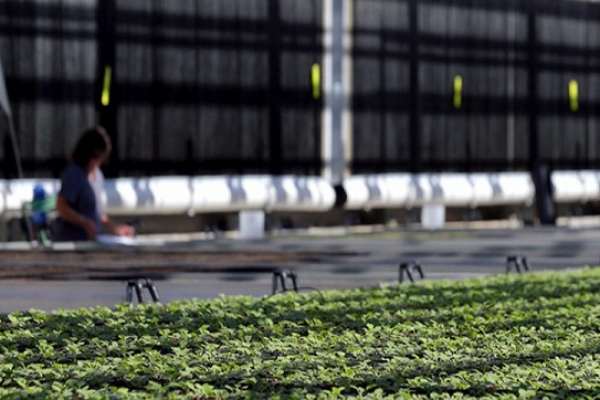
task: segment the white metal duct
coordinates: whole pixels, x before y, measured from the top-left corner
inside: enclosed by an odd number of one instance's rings
[[[273,211],[325,211],[329,210],[334,206],[336,199],[336,195],[334,189],[326,180],[318,177],[275,176],[271,178],[269,184],[269,201],[268,210]]]
[[[345,208],[350,210],[363,209],[371,209],[391,207],[404,207],[415,202],[420,195],[412,183],[414,177],[410,174],[381,174],[359,175],[350,176],[343,181],[343,187],[346,193],[347,197]]]
[[[509,172],[490,175],[490,183],[494,189],[494,196],[490,202],[489,205],[520,204],[530,205],[533,201],[535,197],[535,188],[533,180],[529,173],[521,172]]]
[[[221,212],[228,212],[244,210],[264,210],[268,203],[268,194],[269,176],[259,176],[245,175],[243,176],[217,176],[197,177],[191,178],[191,182],[192,200],[190,208],[190,213]]]
[[[55,196],[58,192],[60,185],[60,181],[51,179],[18,179],[14,180],[7,180],[1,181],[0,187],[2,191],[3,207],[0,212],[9,211],[20,211],[23,203],[32,200],[34,187],[37,185],[41,185],[48,196]]]
[[[527,173],[513,173],[473,174],[447,173],[445,174],[387,174],[359,175],[351,176],[342,183],[348,197],[345,208],[351,210],[378,208],[410,207],[437,204],[449,206],[481,206],[501,204],[530,204],[535,195],[535,190],[531,176]]]
[[[600,200],[600,171],[557,171],[552,174],[551,179],[553,190],[553,195],[556,202],[580,202],[584,203],[590,200]]]
[[[129,178],[106,179],[105,183],[106,205],[107,213],[116,215],[171,214],[180,214],[188,212],[191,201],[189,178],[176,176],[169,177]]]
[[[120,215],[185,214],[220,212],[235,212],[247,210],[324,212],[333,208],[336,200],[335,191],[329,182],[319,177],[246,175],[242,176],[220,176],[190,177],[178,176],[162,177],[105,179],[107,211],[111,214]],[[504,173],[390,174],[354,175],[344,180],[343,187],[347,195],[346,210],[411,207],[435,204],[450,206],[482,206],[519,204],[530,205],[535,197],[535,188],[530,174],[525,172],[508,172]],[[600,171],[554,171],[551,176],[554,200],[558,202],[582,202],[600,200]],[[34,185],[41,185],[49,196],[57,195],[61,181],[53,179],[21,179],[17,180],[0,180],[0,213],[20,211],[22,203],[32,199]]]

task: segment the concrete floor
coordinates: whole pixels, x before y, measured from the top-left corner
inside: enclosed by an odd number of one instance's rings
[[[556,227],[549,228],[529,227],[516,229],[485,229],[428,231],[404,231],[345,236],[330,230],[327,234],[297,235],[285,235],[269,239],[254,241],[225,238],[178,237],[171,241],[149,240],[145,244],[153,247],[180,248],[198,252],[201,257],[203,251],[219,251],[227,253],[239,251],[298,252],[323,252],[329,255],[318,260],[295,262],[279,266],[293,269],[297,273],[300,287],[322,290],[331,289],[345,289],[383,284],[397,284],[399,262],[418,260],[425,270],[426,279],[459,279],[505,273],[506,255],[523,252],[533,270],[562,269],[600,265],[600,229]],[[0,314],[34,308],[49,312],[61,308],[73,308],[114,305],[125,301],[126,283],[122,281],[57,281],[8,280],[0,282]],[[272,274],[209,273],[185,274],[174,272],[166,279],[155,282],[162,302],[191,298],[210,299],[222,294],[260,296],[271,294]]]

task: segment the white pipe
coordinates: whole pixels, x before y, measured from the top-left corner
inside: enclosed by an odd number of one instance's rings
[[[269,177],[265,176],[243,175],[241,176],[218,176],[196,177],[192,178],[191,182],[192,200],[190,210],[191,213],[221,212],[230,212],[244,210],[264,210],[267,206],[269,202],[268,193]]]
[[[473,184],[468,174],[451,173],[447,174],[440,174],[439,179],[439,189],[440,189],[446,206],[466,206],[464,205],[472,206],[476,204],[478,200],[475,196]]]
[[[177,176],[167,176],[163,177],[139,178],[121,178],[105,180],[106,210],[108,214],[123,215],[166,214],[180,214],[188,212],[191,202],[191,196],[189,178]]]
[[[535,188],[533,180],[529,173],[521,172],[510,172],[508,173],[500,173],[492,175],[490,182],[495,192],[494,196],[489,205],[519,204],[530,205],[533,201],[535,197]]]
[[[44,189],[48,197],[55,196],[58,192],[60,185],[60,181],[51,179],[16,179],[3,181],[2,188],[4,194],[3,211],[20,211],[23,203],[26,202],[31,201],[33,197],[33,190],[36,185],[41,185]]]
[[[347,195],[346,209],[353,210],[380,208],[389,208],[421,206],[438,204],[448,206],[480,206],[510,204],[531,204],[535,194],[533,182],[528,173],[508,173],[478,174],[449,173],[431,174],[389,174],[355,175],[350,177],[342,183]]]
[[[336,200],[336,195],[331,183],[320,177],[251,175],[194,177],[174,176],[143,178],[121,178],[105,180],[106,209],[109,214],[122,215],[155,215],[207,213],[216,212],[237,212],[247,210],[317,212],[325,212],[333,208]],[[483,206],[521,204],[530,205],[535,197],[535,188],[530,174],[523,172],[507,172],[503,173],[473,173],[407,174],[401,173],[358,175],[351,176],[342,182],[347,196],[346,210],[363,210],[421,206],[437,204],[448,206]],[[600,200],[600,171],[554,171],[551,176],[555,201],[561,203]],[[34,186],[38,184],[44,188],[48,196],[56,196],[60,187],[60,181],[53,179],[23,179],[19,180],[0,180],[0,214],[6,216],[8,212],[20,212],[23,203],[32,199]]]
[[[590,200],[600,200],[600,171],[579,171],[579,175],[583,185],[584,189],[584,196],[580,200],[585,203]]]
[[[269,186],[269,210],[274,211],[328,211],[334,206],[336,198],[335,192],[333,188],[324,178],[311,177],[280,176],[282,177],[272,177]]]
[[[591,200],[600,200],[600,171],[554,171],[551,176],[551,181],[553,188],[553,192],[554,200],[559,203],[574,202],[580,202],[584,203]]]

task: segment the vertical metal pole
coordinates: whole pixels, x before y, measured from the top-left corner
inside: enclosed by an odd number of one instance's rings
[[[127,283],[126,290],[126,297],[125,299],[130,308],[133,308],[133,291],[132,282],[130,279]]]
[[[409,139],[410,153],[410,170],[415,173],[420,171],[421,167],[421,150],[420,141],[421,119],[420,89],[419,74],[419,37],[418,14],[418,0],[409,0],[409,72],[410,80],[409,93],[410,91],[409,117],[410,141]]]
[[[507,167],[512,168],[514,167],[516,153],[515,150],[516,128],[515,121],[515,107],[516,85],[515,60],[516,22],[516,14],[507,7],[506,17],[507,31],[507,84],[506,88],[507,106],[507,131],[506,152]]]
[[[276,294],[278,290],[278,271],[274,272],[272,279],[272,294]]]
[[[0,106],[6,117],[16,166],[17,170],[17,176],[20,180],[24,177],[20,152],[19,145],[17,141],[16,132],[12,115],[3,69],[1,59],[0,60]],[[30,219],[27,217],[26,222],[27,235],[29,240],[32,240],[33,230]],[[2,237],[6,237],[6,227],[4,223],[4,217],[0,222],[1,225]]]
[[[15,157],[15,161],[17,169],[18,178],[21,179],[24,177],[23,169],[22,168],[22,164],[19,147],[16,135],[16,131],[13,120],[12,115],[7,116],[12,145],[13,149],[13,153]]]
[[[281,96],[281,28],[279,0],[268,0],[268,20],[269,42],[269,92],[268,96],[269,112],[269,139],[270,173],[274,175],[280,175],[283,171],[282,145]]]
[[[146,279],[146,285],[153,301],[156,302],[160,301],[159,300],[159,297],[157,289],[155,285],[151,279]]]
[[[347,162],[351,157],[350,116],[347,99],[351,94],[351,63],[349,51],[351,44],[350,32],[351,20],[351,2],[344,0],[324,0],[324,31],[323,84],[324,100],[322,142],[323,170],[322,176],[334,185],[341,183],[347,173]]]
[[[538,60],[537,51],[538,53],[536,14],[537,1],[531,0],[528,3],[528,95],[528,101],[529,107],[528,111],[529,127],[529,166],[530,170],[539,161],[538,136],[538,114],[539,110],[538,99]]]
[[[116,176],[120,164],[118,159],[119,155],[118,145],[117,118],[117,101],[115,85],[117,74],[115,59],[116,61],[116,0],[98,0],[96,19],[97,26],[98,66],[96,89],[96,102],[99,118],[99,124],[105,128],[112,141],[112,150],[111,161],[106,167],[106,172],[108,176]],[[103,95],[109,96],[103,99]]]
[[[141,279],[138,279],[135,285],[135,289],[137,297],[138,303],[138,304],[142,304],[144,303],[142,291],[143,287],[143,283],[142,283]]]
[[[16,132],[13,119],[6,86],[1,59],[0,60],[0,107],[3,111],[7,119],[10,137],[17,170],[18,178],[21,179],[23,178],[23,173],[20,152],[19,147],[16,136]]]
[[[386,115],[388,111],[388,101],[386,79],[386,43],[389,34],[387,31],[387,27],[382,26],[380,32],[380,43],[378,55],[379,73],[379,96],[381,104],[378,111],[380,127],[379,132],[373,132],[373,134],[378,134],[380,143],[379,144],[379,161],[373,165],[376,169],[382,172],[386,172],[388,167],[388,155],[389,151],[387,137],[388,133],[386,127]],[[386,8],[382,8],[382,13],[385,13]],[[384,19],[383,14],[379,18]]]

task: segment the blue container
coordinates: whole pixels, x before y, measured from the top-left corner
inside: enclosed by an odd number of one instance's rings
[[[39,184],[34,187],[33,191],[32,212],[32,222],[36,225],[41,226],[47,224],[47,214],[44,208],[45,208],[46,193],[43,187]]]

